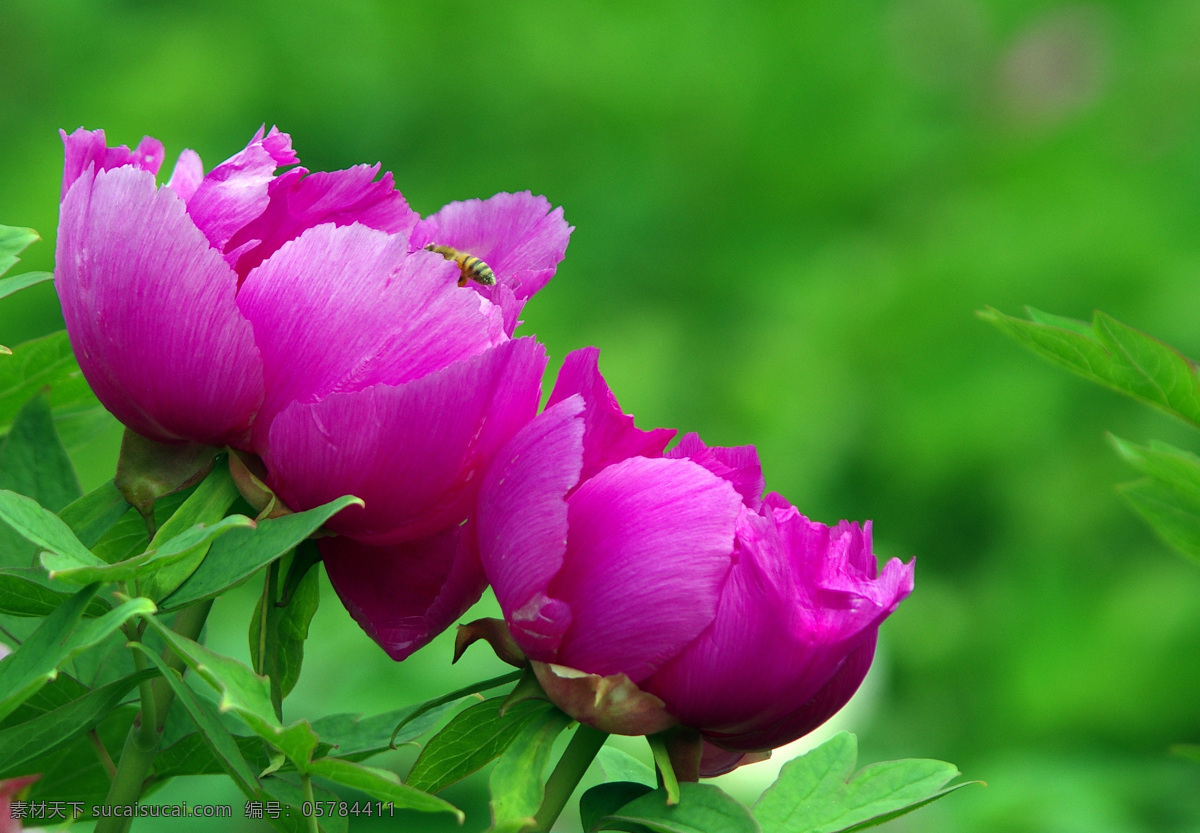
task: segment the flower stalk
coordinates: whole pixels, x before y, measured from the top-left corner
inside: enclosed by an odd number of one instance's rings
[[[606,741],[608,734],[581,723],[547,782],[543,802],[535,817],[536,831],[549,831],[561,813],[594,758]]]

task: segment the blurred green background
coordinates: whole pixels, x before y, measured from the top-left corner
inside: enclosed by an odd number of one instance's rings
[[[261,122],[290,131],[304,165],[315,171],[380,160],[423,214],[454,200],[525,188],[548,196],[577,228],[557,277],[525,310],[525,332],[537,332],[557,362],[572,348],[596,343],[611,387],[642,425],[697,430],[710,444],[757,444],[769,484],[819,521],[874,518],[878,555],[918,559],[916,592],[884,627],[879,663],[844,726],[859,734],[862,763],[894,757],[941,757],[990,785],[964,791],[886,828],[991,833],[1200,831],[1200,768],[1169,755],[1170,744],[1200,739],[1200,570],[1159,543],[1120,501],[1112,484],[1131,477],[1104,440],[1106,430],[1139,443],[1157,437],[1196,451],[1197,437],[1179,424],[1042,363],[972,316],[984,304],[1015,313],[1024,304],[1085,319],[1095,307],[1200,357],[1200,5],[1189,1],[1059,3],[1042,0],[843,0],[839,2],[413,2],[161,3],[144,0],[3,0],[0,4],[0,222],[38,228],[46,241],[27,252],[26,267],[51,268],[61,165],[57,128],[105,128],[112,144],[159,136],[172,156],[191,146],[210,167],[241,148]],[[479,647],[452,668],[445,638],[400,666],[390,662],[349,620],[326,584],[303,678],[284,716],[388,710],[504,670]],[[0,342],[13,344],[62,326],[53,292],[45,284],[0,304]],[[251,599],[234,594],[213,611],[211,643],[243,656]],[[174,783],[154,800],[242,800],[214,778]],[[78,456],[85,488],[111,475],[118,431]],[[478,830],[487,824],[485,780],[477,778],[448,791]],[[454,829],[417,816],[384,824],[352,823],[352,831]],[[383,759],[402,772],[412,753]]]

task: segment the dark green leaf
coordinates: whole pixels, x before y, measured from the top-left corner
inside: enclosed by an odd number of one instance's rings
[[[232,515],[210,526],[198,524],[140,555],[130,559],[112,564],[107,564],[89,552],[86,561],[78,558],[76,554],[57,552],[43,552],[41,562],[52,578],[79,585],[101,582],[125,581],[150,575],[155,571],[188,560],[197,552],[202,552],[216,538],[236,528],[253,528],[254,522],[245,516]]]
[[[391,734],[391,745],[402,743],[407,736],[409,723],[414,723],[428,712],[440,709],[465,697],[478,694],[524,678],[525,671],[515,671],[458,689],[405,710],[403,715],[397,722]]]
[[[1031,320],[1018,319],[988,308],[979,315],[1016,340],[1043,356],[1085,377],[1150,404],[1196,425],[1200,425],[1200,388],[1195,365],[1173,348],[1145,334],[1124,325],[1101,312],[1096,312],[1090,330],[1085,323],[1030,310]]]
[[[494,697],[464,710],[431,739],[414,764],[407,781],[409,785],[425,792],[434,793],[478,770],[503,753],[527,724],[553,708],[548,702],[537,700],[524,701],[514,705],[501,716],[500,711],[506,697]]]
[[[91,547],[92,552],[107,564],[126,560],[144,552],[149,546],[149,535],[145,520],[135,511],[126,511]],[[185,501],[190,492],[177,492],[155,502],[155,522],[156,528],[164,524]]]
[[[35,568],[0,568],[0,614],[28,617],[45,617],[68,599],[77,588],[66,586],[57,586],[53,580],[47,578],[42,570]],[[88,617],[101,616],[111,608],[102,600],[93,598],[83,614]]]
[[[778,779],[761,797],[754,807],[754,814],[765,833],[828,833],[864,829],[911,811],[972,782],[945,787],[960,774],[954,765],[935,760],[911,759],[873,764],[856,773],[857,744],[853,734],[842,732],[820,746],[784,765]]]
[[[386,770],[370,767],[336,758],[322,758],[312,762],[309,769],[312,774],[363,792],[377,800],[395,803],[395,807],[425,812],[447,812],[455,814],[461,824],[464,819],[464,814],[448,802],[401,782],[396,774]]]
[[[270,562],[283,555],[308,537],[337,512],[349,505],[361,505],[361,500],[351,497],[342,497],[326,505],[304,512],[258,522],[257,528],[236,530],[222,537],[215,542],[198,568],[181,586],[162,601],[162,609],[171,610],[214,596],[237,584]]]
[[[0,279],[0,299],[23,289],[44,282],[53,280],[53,273],[40,271],[34,271]]]
[[[117,706],[129,691],[143,680],[157,675],[156,671],[146,671],[126,677],[89,692],[68,704],[23,723],[0,730],[0,747],[5,753],[4,766],[14,768],[50,752],[89,731]]]
[[[168,667],[154,652],[135,642],[131,647],[141,651],[160,671],[175,693],[176,697],[192,718],[198,729],[225,770],[247,797],[253,797],[259,786],[258,779],[247,763],[233,737],[221,723],[214,709],[186,685],[179,673]]]
[[[91,547],[128,512],[132,509],[110,480],[88,493],[77,499],[58,512],[59,517],[85,546]]]
[[[627,825],[640,825],[655,833],[759,833],[760,828],[748,809],[713,785],[694,783],[680,783],[680,803],[668,806],[666,791],[659,789],[637,798],[603,818],[592,830],[627,829]]]
[[[654,791],[655,788],[642,783],[623,781],[617,781],[598,785],[586,791],[580,798],[579,806],[582,826],[585,831],[593,831],[604,817],[616,812],[625,805],[636,799]]]
[[[4,274],[19,261],[18,255],[26,248],[34,242],[40,240],[40,235],[32,229],[0,225],[0,275]]]
[[[211,469],[218,449],[194,443],[164,444],[146,438],[127,428],[124,434],[114,483],[129,503],[145,516],[157,499],[184,489],[201,481]]]
[[[22,644],[0,664],[0,718],[7,716],[27,698],[56,676],[58,665],[64,660],[63,647],[98,588],[94,585],[81,590],[52,612]]]
[[[221,694],[220,711],[232,711],[253,731],[279,749],[301,770],[306,767],[317,745],[318,739],[308,721],[303,720],[284,726],[276,716],[271,700],[268,681],[237,660],[219,654],[166,628],[155,617],[148,617],[146,621],[197,674]]]
[[[493,822],[493,830],[497,833],[521,833],[535,826],[534,817],[542,803],[545,791],[545,772],[556,737],[571,723],[571,719],[558,708],[543,712],[528,722],[500,757],[492,771],[489,781]]]
[[[80,489],[73,466],[59,439],[51,417],[48,393],[44,389],[29,399],[16,416],[8,436],[0,441],[0,487],[31,498],[50,511],[57,512],[80,496]],[[29,566],[36,554],[36,546],[8,526],[0,523],[0,564],[8,566]]]
[[[88,693],[91,689],[68,674],[60,673],[56,678],[48,683],[28,698],[6,718],[0,722],[0,728],[5,728],[31,720],[41,715],[67,705]]]
[[[7,432],[21,405],[45,386],[50,386],[50,403],[57,419],[98,408],[99,404],[86,382],[72,352],[66,332],[60,331],[13,347],[11,355],[0,355],[0,433]]]
[[[258,797],[263,801],[277,801],[281,806],[278,819],[264,812],[264,820],[277,829],[289,833],[309,833],[308,818],[303,815],[304,804],[308,801],[300,786],[282,778],[274,777],[265,780]],[[330,806],[336,808],[342,799],[334,794],[313,785],[313,802],[318,813],[317,819],[321,833],[349,833],[349,817],[336,812],[330,812]]]
[[[154,773],[157,778],[170,778],[192,775],[226,774],[227,768],[214,750],[213,744],[199,731],[184,736],[168,747],[159,752],[154,761]],[[241,756],[254,772],[264,770],[269,763],[266,742],[256,735],[251,736],[232,734],[222,723],[220,729],[230,734]],[[220,718],[214,707],[201,697],[196,698],[203,705],[199,707],[211,713],[220,724]],[[189,721],[196,718],[189,714]]]
[[[294,588],[287,606],[276,606],[269,624],[275,628],[275,639],[269,641],[268,650],[274,649],[274,660],[263,668],[272,668],[277,677],[281,700],[289,694],[299,679],[303,659],[304,643],[307,638],[309,625],[318,608],[320,592],[319,570],[309,570]],[[249,634],[252,661],[258,661],[262,616],[262,601],[261,596],[251,619]]]

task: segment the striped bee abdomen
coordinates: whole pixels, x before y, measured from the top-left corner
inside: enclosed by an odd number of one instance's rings
[[[475,256],[448,246],[429,244],[424,247],[426,250],[440,254],[447,260],[452,260],[458,264],[461,273],[458,282],[458,286],[465,286],[469,278],[482,285],[491,286],[496,283],[495,275],[492,269],[481,259]]]

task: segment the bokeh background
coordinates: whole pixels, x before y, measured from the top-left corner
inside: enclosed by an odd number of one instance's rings
[[[1106,430],[1139,443],[1157,437],[1196,451],[1195,432],[1041,362],[973,316],[985,304],[1014,314],[1025,304],[1086,319],[1096,307],[1200,357],[1200,6],[1189,0],[1063,3],[1040,0],[842,0],[838,2],[385,2],[381,0],[168,3],[139,0],[0,0],[0,222],[39,228],[45,241],[27,252],[26,267],[51,269],[61,165],[57,128],[104,128],[118,144],[155,134],[173,154],[195,147],[209,167],[238,150],[261,123],[289,130],[305,166],[318,171],[380,160],[417,210],[431,213],[447,201],[529,188],[563,206],[576,231],[557,277],[527,308],[525,329],[546,341],[556,364],[573,347],[598,344],[609,383],[642,425],[697,430],[710,444],[757,444],[770,486],[819,521],[874,518],[878,555],[918,559],[916,592],[884,627],[879,664],[843,726],[859,734],[861,763],[895,757],[938,757],[985,781],[885,828],[980,833],[1200,831],[1200,767],[1169,755],[1171,744],[1200,738],[1200,568],[1162,546],[1121,502],[1112,484],[1131,477],[1104,440]],[[301,683],[284,717],[392,709],[505,670],[479,647],[452,668],[445,638],[400,666],[390,662],[349,620],[326,584]],[[0,342],[12,344],[62,327],[54,293],[46,284],[0,303]],[[243,656],[253,589],[220,601],[209,626],[213,645]],[[74,450],[85,488],[110,476],[119,434],[114,425],[97,442]],[[242,801],[216,778],[177,781],[154,800]],[[487,826],[485,780],[476,777],[446,793],[472,815],[466,830]],[[351,830],[454,830],[454,825],[417,816],[351,824]],[[403,773],[411,751],[382,759]]]

